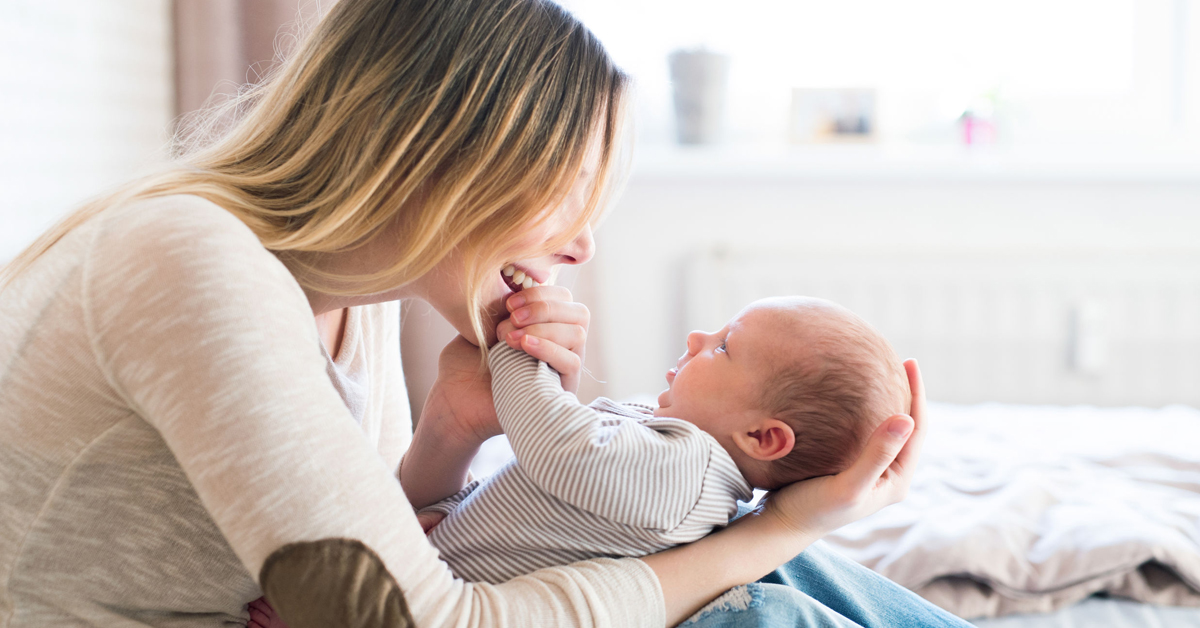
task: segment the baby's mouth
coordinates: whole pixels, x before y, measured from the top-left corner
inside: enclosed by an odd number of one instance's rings
[[[541,285],[535,281],[523,271],[519,269],[514,265],[510,264],[503,268],[501,275],[506,285],[511,291],[516,292]]]

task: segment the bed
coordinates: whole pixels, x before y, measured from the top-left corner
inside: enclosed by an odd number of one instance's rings
[[[1157,606],[1125,600],[1090,598],[1070,607],[1052,613],[1038,614],[1021,614],[992,619],[974,620],[979,628],[1186,628],[1200,627],[1200,616],[1195,609]]]
[[[931,406],[931,430],[908,500],[836,532],[826,540],[835,548],[953,612],[985,626],[1200,626],[1200,447],[1200,412],[1184,405],[1159,409],[1034,406],[992,403],[971,405],[935,404]]]

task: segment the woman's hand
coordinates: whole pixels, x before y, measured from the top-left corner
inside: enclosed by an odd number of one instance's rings
[[[446,430],[441,436],[478,444],[503,432],[496,415],[492,397],[490,373],[481,365],[479,348],[460,335],[448,343],[439,355],[437,378],[429,393],[417,425],[424,424],[428,418]]]
[[[514,349],[519,349],[551,366],[560,374],[563,389],[577,393],[583,368],[588,328],[590,323],[590,312],[584,304],[573,302],[570,291],[560,286],[549,285],[526,289],[509,297],[505,304],[511,315],[497,326],[497,337]]]
[[[836,528],[873,513],[904,498],[911,482],[925,435],[926,413],[924,390],[916,362],[910,359],[905,364],[912,393],[911,417],[898,415],[889,418],[873,433],[858,460],[842,474],[799,482],[772,493],[762,508],[737,520],[725,529],[695,542],[641,558],[655,572],[662,587],[669,626],[682,621],[722,592],[732,587],[755,581],[800,553],[812,543]]]
[[[466,483],[470,464],[483,442],[502,432],[492,399],[490,374],[481,367],[479,348],[459,336],[446,345],[439,357],[437,378],[429,393],[416,427],[411,445],[402,460],[399,474],[402,486],[411,504],[419,509],[441,500],[459,491]]]
[[[905,498],[914,473],[925,434],[925,395],[916,360],[909,360],[904,363],[912,394],[911,416],[895,415],[883,422],[871,436],[858,460],[848,469],[836,475],[816,478],[790,485],[768,495],[762,514],[777,517],[782,524],[799,532],[820,537]]]

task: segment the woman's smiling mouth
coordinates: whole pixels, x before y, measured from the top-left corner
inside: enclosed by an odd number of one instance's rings
[[[522,290],[538,286],[542,284],[533,279],[531,275],[509,263],[501,272],[502,278],[509,289],[514,292],[518,292]]]

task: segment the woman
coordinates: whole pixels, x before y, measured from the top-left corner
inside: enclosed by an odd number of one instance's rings
[[[599,560],[544,570],[494,587],[456,581],[427,542],[396,478],[409,427],[398,360],[395,298],[427,299],[467,338],[485,347],[510,294],[499,270],[514,263],[541,281],[556,265],[583,263],[592,253],[591,227],[611,176],[629,83],[590,34],[558,7],[542,0],[347,0],[337,4],[277,75],[246,97],[247,111],[225,136],[164,173],[139,182],[74,214],[5,268],[0,283],[0,501],[0,622],[7,626],[88,625],[228,625],[247,621],[246,603],[264,593],[290,626],[658,626],[680,622],[725,589],[763,577],[827,532],[903,497],[919,449],[922,410],[885,422],[851,471],[782,490],[763,511],[699,542],[643,559]],[[461,372],[442,371],[419,428],[439,431],[447,450],[437,461],[405,461],[405,472],[435,473],[451,487],[462,485],[465,459],[496,428],[487,404],[461,392]],[[575,305],[545,306],[565,295],[549,288],[528,292],[530,317],[518,325],[543,339],[541,356],[571,379],[577,376],[587,312]],[[796,606],[820,614],[866,576],[841,565],[817,578],[832,595]],[[906,609],[914,619],[937,614],[891,585],[875,605]]]

